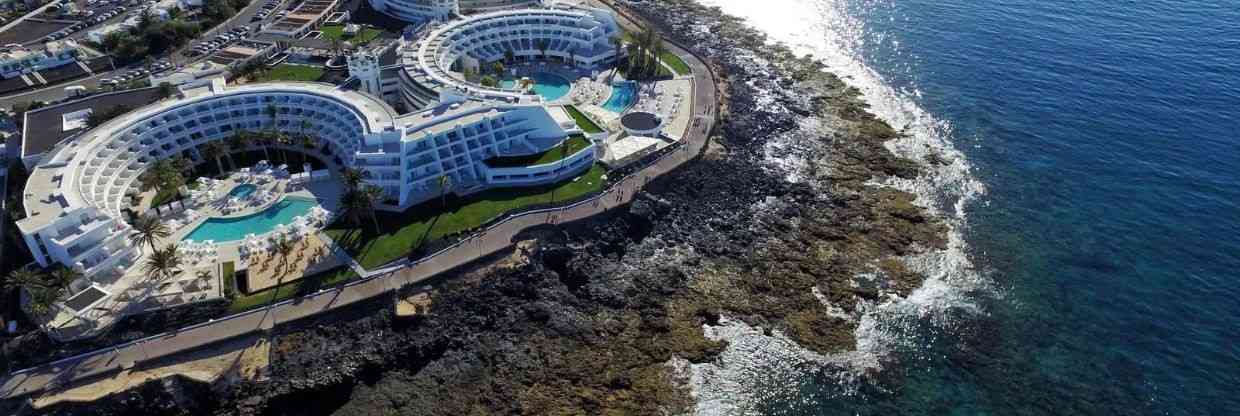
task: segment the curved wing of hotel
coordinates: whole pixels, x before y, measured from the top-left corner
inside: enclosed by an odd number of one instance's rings
[[[410,22],[429,20],[449,20],[453,15],[462,14],[482,13],[516,8],[533,7],[541,3],[541,0],[370,0],[373,7],[378,10],[393,17]]]
[[[491,188],[542,185],[571,177],[591,167],[601,152],[595,149],[606,134],[589,136],[588,144],[551,162],[526,166],[487,162],[497,158],[544,154],[583,132],[562,107],[545,103],[535,95],[489,88],[464,81],[459,72],[463,68],[504,59],[507,50],[524,57],[546,55],[575,59],[576,65],[587,68],[615,59],[609,39],[621,33],[612,15],[597,9],[559,6],[554,8],[490,11],[429,27],[430,33],[415,44],[401,42],[399,102],[416,111],[401,115],[381,98],[378,65],[373,55],[357,54],[349,64],[355,80],[342,86],[301,82],[278,82],[228,86],[219,78],[208,84],[184,89],[180,95],[144,106],[68,139],[44,154],[32,171],[24,196],[27,217],[17,223],[37,262],[45,267],[57,262],[75,269],[94,282],[98,276],[128,276],[141,259],[141,248],[130,241],[131,227],[124,221],[140,187],[139,177],[158,160],[179,157],[206,164],[198,149],[208,142],[223,140],[243,131],[276,130],[293,134],[312,131],[321,141],[310,153],[333,167],[358,169],[367,184],[382,189],[382,209],[402,210],[440,195],[444,176],[450,180],[449,192],[464,195]],[[451,3],[451,8],[484,11],[534,3],[529,1],[375,1],[376,5],[388,4],[384,10],[395,15],[396,4],[438,5]],[[546,160],[524,157],[516,160]]]
[[[479,96],[492,99],[515,100],[524,97],[517,92],[485,87],[459,79],[458,73],[465,68],[479,69],[483,63],[502,60],[510,50],[517,59],[543,56],[542,45],[546,44],[546,56],[574,61],[576,66],[589,68],[614,61],[616,57],[610,39],[620,35],[620,30],[612,15],[605,10],[584,8],[549,8],[500,11],[478,15],[437,27],[417,43],[404,46],[400,58],[403,99],[410,108],[420,108],[439,99],[440,94],[447,92]]]

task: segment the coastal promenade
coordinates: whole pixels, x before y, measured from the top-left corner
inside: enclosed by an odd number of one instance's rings
[[[596,197],[564,207],[551,208],[513,215],[474,235],[423,259],[392,270],[372,271],[368,277],[345,285],[277,303],[264,308],[202,323],[178,330],[60,360],[13,373],[0,386],[0,399],[10,399],[60,387],[138,365],[143,362],[188,351],[231,338],[270,330],[280,324],[308,317],[388,293],[403,287],[423,282],[441,273],[447,272],[480,258],[509,248],[518,233],[535,226],[564,223],[588,218],[630,203],[649,180],[667,173],[696,158],[705,147],[716,117],[717,95],[714,75],[706,64],[683,48],[669,41],[666,45],[670,51],[682,57],[693,71],[692,119],[679,146],[619,181]]]

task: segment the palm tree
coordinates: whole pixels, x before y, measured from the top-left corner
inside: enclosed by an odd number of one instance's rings
[[[307,163],[309,158],[309,152],[317,149],[318,143],[314,139],[314,138],[308,135],[302,135],[299,140],[299,144],[306,150],[301,152],[302,156],[302,160],[303,164]]]
[[[354,188],[350,188],[341,195],[339,205],[345,216],[354,227],[360,227],[363,216],[367,208],[366,204],[360,190]]]
[[[376,186],[367,186],[361,190],[361,199],[365,204],[366,210],[369,214],[375,227],[376,235],[381,231],[377,219],[376,206],[381,200],[385,192],[380,188]]]
[[[284,163],[288,163],[289,160],[287,152],[287,147],[292,144],[292,139],[289,135],[281,133],[277,133],[273,138],[274,143],[278,145],[282,159]]]
[[[27,306],[29,312],[31,316],[39,316],[46,315],[50,312],[56,301],[60,298],[62,291],[60,288],[27,288],[30,295],[30,302]]]
[[[450,176],[445,174],[440,176],[438,181],[440,190],[441,204],[442,209],[446,210],[446,191],[452,184]]]
[[[613,47],[614,51],[614,61],[617,66],[620,64],[620,59],[622,50],[624,46],[624,42],[621,36],[616,36],[609,39],[609,40]]]
[[[545,39],[539,39],[536,43],[537,48],[540,50],[542,59],[545,61],[547,57],[547,51],[550,45],[549,40]]]
[[[155,277],[163,279],[170,278],[180,272],[181,257],[176,244],[169,246],[162,250],[156,250],[148,256],[142,267],[143,272]]]
[[[512,63],[515,59],[515,54],[511,48],[507,48],[504,53],[505,61],[509,63]]]
[[[652,75],[658,75],[663,66],[661,58],[666,51],[666,48],[660,40],[659,40],[651,46],[652,61],[653,63]]]
[[[640,72],[641,52],[641,48],[639,44],[635,43],[628,43],[625,45],[627,57],[625,61],[625,66],[630,78],[637,78],[637,74]]]
[[[279,112],[278,107],[274,103],[266,105],[265,112],[271,120],[271,128],[273,131],[277,128],[277,124]]]
[[[25,267],[13,270],[8,276],[4,283],[4,288],[6,292],[9,290],[24,287],[35,287],[44,285],[47,279],[43,274]]]
[[[263,132],[262,134],[254,134],[253,138],[262,149],[264,153],[264,159],[271,161],[272,159],[269,153],[269,149],[274,143],[271,135],[267,132]]]
[[[226,142],[229,148],[228,156],[230,163],[235,170],[236,167],[235,160],[232,159],[232,152],[244,151],[247,147],[247,137],[241,130],[237,130],[234,134],[226,139]]]
[[[146,215],[135,219],[133,226],[133,232],[128,237],[131,243],[137,246],[148,245],[154,250],[157,240],[168,237],[171,233],[168,226],[155,217],[150,215]]]
[[[63,272],[59,272],[59,277],[54,277],[36,270],[23,267],[12,271],[4,283],[5,291],[24,288],[29,295],[30,301],[27,305],[27,309],[31,316],[39,316],[47,314],[70,281],[77,278]]]
[[[202,147],[202,153],[204,157],[215,159],[218,171],[221,174],[225,172],[222,161],[222,156],[227,153],[225,146],[223,143],[217,141],[213,141],[204,144]]]
[[[348,189],[352,190],[358,188],[363,179],[361,172],[359,170],[352,168],[343,168],[341,172],[343,181]]]
[[[312,123],[307,119],[303,118],[299,124],[299,133],[304,136],[305,136],[305,130],[306,130],[312,127]]]
[[[84,277],[82,273],[78,271],[62,265],[55,268],[48,276],[47,286],[49,287],[62,288],[67,287],[74,281]]]
[[[576,63],[576,51],[577,51],[576,47],[569,47],[568,51],[569,55],[569,62],[571,66],[575,68],[577,66]]]
[[[281,271],[288,267],[288,260],[296,247],[288,238],[282,236],[273,242],[273,249],[277,255],[279,255],[281,259]]]
[[[503,63],[497,61],[492,64],[493,71],[496,75],[498,80],[502,80],[504,77],[505,67]]]

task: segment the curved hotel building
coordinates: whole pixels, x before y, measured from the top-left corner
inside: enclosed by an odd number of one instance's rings
[[[199,149],[205,144],[234,136],[239,131],[313,132],[320,140],[316,149],[299,149],[335,168],[352,168],[361,172],[364,182],[383,191],[380,209],[403,210],[448,192],[463,196],[494,187],[536,186],[567,179],[589,169],[601,154],[597,144],[607,133],[584,134],[563,107],[546,103],[536,95],[486,87],[465,81],[459,71],[503,59],[509,50],[518,59],[546,56],[575,61],[579,69],[606,63],[616,58],[610,39],[621,34],[613,16],[604,10],[571,6],[508,10],[512,6],[541,2],[486,0],[371,0],[383,11],[405,19],[400,7],[426,6],[456,16],[461,10],[484,11],[445,23],[432,23],[417,41],[401,40],[397,63],[383,68],[373,52],[363,50],[349,59],[351,80],[341,85],[304,82],[274,82],[227,86],[222,78],[210,80],[210,84],[183,89],[180,95],[139,108],[69,138],[48,150],[32,170],[24,194],[26,217],[16,223],[38,264],[45,266],[59,263],[78,270],[94,283],[102,276],[128,276],[141,259],[140,247],[129,240],[132,230],[125,220],[141,195],[139,177],[161,159],[180,157],[207,164]],[[414,111],[401,114],[381,98],[387,88],[401,91],[391,99]],[[574,149],[571,154],[550,154],[556,149]]]
[[[437,101],[442,92],[450,92],[503,100],[518,100],[531,97],[517,92],[485,87],[462,79],[458,73],[465,68],[479,69],[488,63],[503,60],[509,51],[517,59],[527,59],[545,56],[567,61],[572,60],[577,67],[589,68],[614,61],[616,53],[610,39],[621,35],[620,29],[610,12],[600,9],[577,7],[559,7],[500,11],[475,15],[433,28],[430,33],[418,41],[404,45],[399,58],[402,99],[409,108],[422,108]]]
[[[580,132],[574,123],[538,104],[490,103],[466,98],[418,112],[398,116],[390,106],[375,97],[328,84],[283,82],[226,87],[220,78],[214,84],[186,92],[186,97],[158,102],[117,118],[61,144],[46,155],[32,171],[24,197],[27,217],[17,223],[38,263],[46,266],[55,261],[78,269],[87,275],[132,266],[137,254],[127,239],[129,228],[122,213],[138,186],[138,177],[157,160],[180,156],[203,161],[196,149],[207,142],[222,140],[239,131],[276,129],[288,132],[315,131],[322,145],[312,153],[339,165],[359,169],[368,184],[381,188],[390,209],[402,209],[438,196],[440,177],[449,176],[453,193],[466,194],[497,186],[530,186],[564,179],[591,166],[596,156],[594,144],[550,164],[516,167],[492,167],[484,162],[499,157],[537,154],[556,147],[569,136]],[[274,119],[268,113],[273,106],[278,111]]]
[[[536,7],[541,4],[542,0],[370,0],[373,7],[377,10],[396,18],[410,22],[423,21],[446,21],[457,15],[488,12],[515,8]]]

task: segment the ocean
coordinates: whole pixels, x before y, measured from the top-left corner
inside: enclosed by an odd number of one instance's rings
[[[931,278],[908,299],[872,307],[858,330],[859,351],[823,358],[736,322],[713,330],[710,335],[735,341],[718,367],[695,377],[700,413],[807,415],[900,414],[1156,414],[1179,415],[1234,414],[1240,410],[1240,146],[1240,3],[1221,1],[1060,1],[1014,0],[995,2],[949,0],[703,0],[745,20],[800,53],[811,53],[863,91],[876,114],[910,135],[888,146],[906,156],[936,148],[956,162],[917,181],[886,184],[912,191],[953,224],[951,250],[913,260]]]

